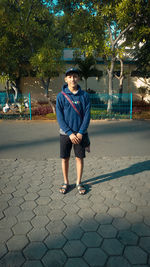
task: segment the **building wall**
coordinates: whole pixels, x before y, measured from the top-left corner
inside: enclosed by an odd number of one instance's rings
[[[32,99],[34,99],[42,101],[46,100],[44,89],[40,80],[40,79],[32,77],[25,77],[21,79],[21,90],[23,94],[31,93]],[[99,82],[96,77],[92,77],[88,78],[87,84],[87,88],[93,89],[94,90],[99,93],[108,93],[108,77],[105,70],[104,65],[100,64],[96,64],[98,69],[103,71],[103,75],[100,79]],[[49,94],[52,98],[56,98],[56,95],[60,92],[63,85],[65,83],[64,80],[65,75],[60,73],[59,77],[53,78],[50,83],[49,88]],[[137,85],[136,81],[137,79],[128,75],[126,79],[124,80],[123,89],[123,93],[131,93],[129,92],[137,93]],[[114,93],[118,93],[119,86],[119,82],[115,77],[113,82],[114,88]],[[131,71],[133,70],[135,66],[134,65],[126,64],[125,67],[126,70]],[[81,80],[79,83],[83,90],[84,88],[85,90],[85,81]],[[68,64],[65,66],[65,70],[66,69],[70,68],[74,64]]]

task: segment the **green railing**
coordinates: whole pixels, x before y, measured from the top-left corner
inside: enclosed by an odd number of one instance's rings
[[[97,120],[102,119],[132,119],[132,93],[128,94],[112,94],[111,96],[108,94],[103,94],[97,93],[95,94],[89,94],[91,105],[91,119]]]

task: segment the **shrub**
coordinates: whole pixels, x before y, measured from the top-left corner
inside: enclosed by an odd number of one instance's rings
[[[37,106],[37,107],[32,109],[32,114],[33,116],[38,115],[45,115],[51,113],[52,113],[52,109],[51,106],[47,105],[39,105],[41,106]]]

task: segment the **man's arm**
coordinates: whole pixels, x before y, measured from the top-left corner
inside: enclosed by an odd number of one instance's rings
[[[86,131],[89,125],[90,121],[90,100],[88,95],[86,92],[85,98],[86,104],[83,120],[79,130],[79,134],[83,135]]]

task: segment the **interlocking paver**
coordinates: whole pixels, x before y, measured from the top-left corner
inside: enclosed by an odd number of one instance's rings
[[[88,220],[90,219],[83,219],[80,224],[81,228],[85,231],[96,231],[98,227],[98,223],[93,219]]]
[[[131,265],[129,263],[124,257],[120,256],[111,256],[108,260],[107,265],[105,266],[110,267],[131,267]]]
[[[33,228],[30,222],[26,221],[25,222],[23,221],[24,222],[19,222],[14,226],[12,228],[13,233],[17,235],[26,234]]]
[[[117,233],[117,232],[116,228],[111,225],[112,224],[108,224],[106,225],[100,225],[98,231],[98,232],[102,237],[107,238],[111,238],[116,237]]]
[[[38,215],[34,217],[31,221],[32,226],[35,228],[44,228],[49,222],[49,218],[46,216],[38,216]]]
[[[139,239],[137,235],[133,232],[128,230],[123,230],[119,231],[117,238],[118,236],[118,238],[123,244],[128,245],[136,245],[138,243],[138,239]]]
[[[56,220],[58,221],[53,221],[49,222],[46,226],[46,229],[51,233],[59,233],[63,232],[66,227],[64,223],[60,220]]]
[[[61,163],[60,159],[50,159],[41,161],[27,160],[0,160],[1,165],[0,192],[0,204],[1,208],[0,223],[0,265],[5,266],[30,267],[28,266],[45,267],[62,266],[66,267],[77,266],[87,267],[88,266],[127,267],[131,266],[135,267],[148,267],[150,264],[150,227],[149,204],[150,189],[149,182],[149,175],[150,167],[145,167],[149,169],[144,171],[145,165],[144,160],[149,162],[149,158],[122,158],[121,159],[96,157],[92,159],[91,155],[85,160],[85,171],[83,177],[83,181],[89,180],[88,191],[85,196],[80,196],[77,190],[73,186],[68,194],[64,195],[59,193],[59,187],[62,182]],[[74,163],[74,159],[70,158],[70,175],[71,173],[70,183],[74,185],[76,176],[76,171]]]
[[[148,257],[146,253],[140,248],[137,246],[127,246],[125,249],[124,254],[127,259],[128,259],[131,264],[145,264],[147,263],[147,259]]]
[[[142,236],[150,236],[150,228],[146,225],[143,223],[136,223],[138,224],[134,224],[132,227],[132,231],[134,231],[137,235]]]
[[[69,258],[64,266],[67,267],[76,267],[74,266],[83,267],[87,267],[90,265],[86,265],[88,264],[81,258]]]
[[[143,249],[150,255],[150,237],[144,237],[140,238],[139,246]]]
[[[11,251],[19,251],[23,249],[28,243],[28,240],[26,236],[24,235],[16,235],[14,236],[10,239],[7,241],[7,246],[10,252]]]
[[[84,259],[87,261],[90,266],[105,266],[106,260],[107,260],[107,256],[104,251],[99,248],[88,248],[85,253],[84,255]]]
[[[45,267],[49,266],[50,267],[57,266],[59,267],[64,266],[64,262],[65,263],[67,258],[64,252],[60,249],[52,249],[54,250],[49,250],[43,258],[42,261]]]
[[[72,226],[68,225],[67,227],[63,232],[64,236],[69,240],[73,240],[80,239],[82,236],[84,232],[81,227],[77,225],[75,226],[76,225]]]
[[[102,245],[103,250],[109,255],[121,255],[123,251],[124,247],[123,244],[122,244],[116,239],[105,239]]]
[[[29,260],[36,260],[41,259],[46,252],[47,250],[46,246],[41,242],[31,242],[23,251],[25,258]]]
[[[9,267],[12,266],[17,266],[17,267],[22,265],[25,261],[25,259],[21,252],[16,251],[14,252],[8,252],[2,259],[0,263],[1,263],[1,266]]]
[[[71,240],[67,241],[67,242],[63,248],[63,249],[69,258],[70,257],[78,257],[82,256],[86,248],[84,244],[79,240]]]
[[[65,236],[59,233],[56,233],[52,234],[48,235],[48,236],[44,241],[44,242],[49,249],[55,249],[62,248],[66,242],[67,241],[65,237],[63,237]]]
[[[84,233],[84,234],[81,240],[82,240],[83,243],[88,247],[100,247],[100,243],[101,245],[103,238],[102,240],[102,236],[101,238],[100,235],[95,232],[88,232]]]
[[[30,241],[39,241],[39,242],[44,240],[48,234],[48,231],[44,228],[33,228],[27,235]]]

